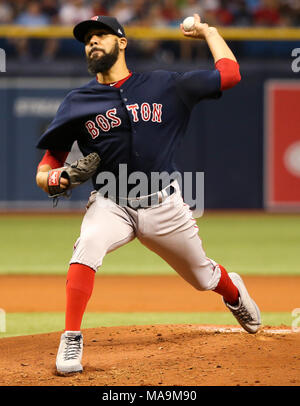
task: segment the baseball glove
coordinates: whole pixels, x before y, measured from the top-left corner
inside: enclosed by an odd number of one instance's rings
[[[47,195],[51,198],[55,198],[63,196],[68,196],[68,192],[72,189],[80,185],[92,177],[94,173],[95,173],[100,162],[100,156],[96,153],[91,153],[88,155],[78,160],[67,166],[62,167],[51,170],[48,173],[47,183],[49,195]],[[61,178],[65,178],[69,180],[69,184],[67,188],[61,188],[60,183]]]

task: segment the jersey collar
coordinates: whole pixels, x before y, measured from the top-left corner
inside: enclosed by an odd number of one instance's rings
[[[129,75],[122,79],[116,82],[109,83],[105,84],[99,82],[97,76],[96,77],[97,82],[103,85],[109,86],[117,88],[119,88],[132,76],[132,72],[130,70],[129,73],[130,71]]]

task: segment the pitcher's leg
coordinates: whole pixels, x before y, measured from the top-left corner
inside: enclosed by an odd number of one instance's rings
[[[65,331],[80,331],[83,316],[87,305],[93,291],[95,275],[95,271],[85,265],[75,263],[70,265],[67,276],[66,285],[66,300],[65,323]]]
[[[95,200],[88,203],[88,208],[83,220],[81,227],[80,236],[76,242],[70,264],[75,263],[83,264],[97,271],[98,267],[102,265],[103,258],[108,253],[122,246],[135,238],[135,233],[133,225],[127,212],[110,200],[104,198],[98,193],[90,197]]]
[[[88,301],[92,293],[94,281],[94,275],[98,268],[102,263],[104,256],[109,252],[123,245],[133,239],[135,235],[130,219],[127,213],[121,208],[111,201],[97,194],[91,196],[85,216],[82,223],[80,236],[75,246],[68,273],[66,291],[67,295],[66,318],[66,330],[79,330],[83,314]]]
[[[235,273],[228,273],[223,267],[207,257],[203,249],[201,241],[198,235],[198,229],[192,216],[189,210],[177,196],[172,196],[168,199],[174,199],[174,203],[164,207],[164,204],[155,208],[148,209],[141,212],[142,221],[140,222],[142,226],[139,230],[138,237],[143,244],[155,252],[173,267],[183,278],[197,289],[202,290],[212,290],[223,296],[223,300],[225,304],[243,328],[250,333],[255,333],[259,330],[261,323],[260,312],[258,307],[254,301],[250,296],[240,276]]]
[[[179,191],[174,195],[170,196],[164,203],[159,206],[141,211],[139,215],[139,224],[138,237],[143,244],[156,253],[162,258],[179,274],[189,283],[199,290],[214,290],[218,293],[226,295],[227,299],[236,301],[237,291],[227,274],[226,269],[222,268],[213,260],[207,257],[203,248],[201,239],[198,234],[198,227],[190,209],[183,201]]]
[[[138,236],[139,240],[148,248],[157,254],[163,259],[184,279],[198,290],[212,290],[217,287],[221,274],[220,270],[214,261],[206,257],[201,241],[198,235],[193,235],[194,229],[178,232],[178,231],[168,235],[156,235]]]
[[[93,201],[96,196],[91,196],[88,206],[89,206],[82,223],[81,232],[80,236],[75,245],[73,254],[67,276],[66,293],[65,330],[62,335],[56,360],[57,373],[66,374],[82,371],[81,361],[83,346],[83,338],[80,330],[83,316],[87,305],[93,290],[95,273],[97,269],[102,263],[103,257],[109,252],[123,245],[133,239],[135,235],[134,230],[128,215],[123,209],[99,196]]]

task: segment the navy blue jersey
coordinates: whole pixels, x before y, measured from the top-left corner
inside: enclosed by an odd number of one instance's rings
[[[48,129],[40,138],[37,147],[44,149],[69,151],[76,140],[84,157],[91,152],[97,152],[101,158],[98,174],[101,171],[109,171],[118,176],[119,164],[127,164],[128,174],[137,171],[144,172],[147,176],[151,176],[151,172],[164,172],[171,173],[175,171],[174,157],[178,143],[186,130],[193,106],[203,99],[220,97],[220,75],[218,70],[206,71],[199,70],[183,73],[179,73],[159,70],[145,73],[133,73],[120,88],[101,84],[95,78],[85,85],[72,91],[65,97]],[[93,177],[95,189],[99,189],[95,182],[97,174]]]

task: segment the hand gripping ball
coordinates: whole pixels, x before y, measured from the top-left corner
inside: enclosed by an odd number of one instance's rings
[[[183,22],[183,27],[185,31],[191,31],[193,29],[194,25],[194,17],[190,16],[190,17],[185,18]]]

